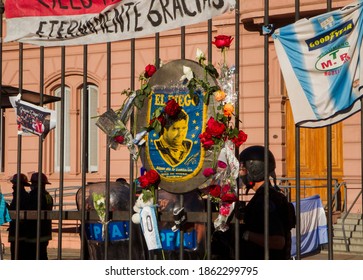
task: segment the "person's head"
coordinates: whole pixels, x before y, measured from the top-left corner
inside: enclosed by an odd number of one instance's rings
[[[259,182],[263,182],[265,178],[265,149],[263,146],[259,146],[251,146],[245,149],[241,152],[239,156],[240,168],[240,176],[242,180],[246,187],[246,194],[252,188],[253,188],[255,184]],[[276,186],[276,176],[275,172],[276,164],[274,156],[271,151],[268,151],[268,159],[269,175],[274,179],[274,183]]]
[[[166,118],[164,127],[162,131],[162,134],[163,138],[167,143],[169,145],[173,147],[177,147],[181,145],[182,145],[183,141],[186,137],[188,129],[188,115],[183,111],[182,111],[178,114],[177,118]]]
[[[46,184],[51,184],[48,180],[47,176],[43,173],[42,172],[40,177],[38,172],[35,173],[33,173],[30,180],[31,182],[32,187],[35,187],[35,189],[38,185],[39,180],[41,180],[41,186],[44,187],[45,187]]]
[[[28,178],[25,174],[21,173],[19,175],[20,178],[19,183],[20,181],[20,186],[30,186],[30,184],[28,180]],[[10,180],[10,181],[13,185],[13,188],[17,186],[17,184],[18,174],[14,174]]]
[[[117,177],[116,182],[124,184],[127,184],[127,182],[125,178],[118,178]]]

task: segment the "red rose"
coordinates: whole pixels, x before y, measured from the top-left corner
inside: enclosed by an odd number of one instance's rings
[[[157,184],[160,180],[160,176],[159,175],[155,170],[152,169],[148,171],[145,175],[145,176],[147,179],[149,183],[149,185],[153,185]]]
[[[216,120],[212,117],[211,116],[207,123],[206,132],[212,136],[212,137],[221,138],[222,138],[222,136],[226,130],[226,125]]]
[[[230,213],[230,204],[222,204],[220,208],[220,209],[219,213],[224,216],[228,216]]]
[[[209,192],[211,196],[218,198],[220,196],[221,192],[221,187],[218,185],[210,185],[209,188]]]
[[[224,194],[221,198],[222,201],[228,203],[232,203],[236,201],[237,201],[237,197],[235,193],[227,192],[229,193]]]
[[[208,177],[215,174],[215,170],[212,168],[205,168],[203,171],[203,175],[206,177]]]
[[[182,109],[177,102],[173,99],[167,101],[164,111],[167,115],[171,117],[175,117],[179,114]]]
[[[149,78],[153,76],[153,75],[157,70],[155,66],[151,64],[148,64],[145,68],[145,75],[144,73],[145,78]]]
[[[228,193],[229,192],[231,188],[230,185],[227,184],[223,186],[222,189],[222,193]]]
[[[246,134],[241,130],[240,130],[237,137],[233,137],[231,140],[235,145],[237,148],[241,145],[246,142],[248,135]]]
[[[125,136],[119,135],[114,137],[114,141],[120,144],[122,144],[124,141],[124,137]]]
[[[219,160],[217,163],[217,166],[220,168],[225,169],[227,166],[228,165],[224,162]]]
[[[166,123],[165,117],[162,115],[160,115],[157,119],[160,123],[162,127],[164,127]]]
[[[233,36],[219,35],[215,37],[215,41],[212,42],[218,49],[229,48],[234,38],[231,37]]]
[[[206,132],[203,133],[199,135],[199,136],[201,143],[205,149],[209,149],[210,148],[215,144],[213,140],[211,135]]]
[[[160,115],[159,117],[151,119],[149,123],[149,126],[152,126],[155,121],[159,121],[162,127],[164,127],[166,122],[166,121],[164,117],[165,116]]]
[[[144,174],[142,177],[141,175],[138,179],[139,183],[142,189],[143,188],[147,188],[149,186],[149,182],[146,176]]]

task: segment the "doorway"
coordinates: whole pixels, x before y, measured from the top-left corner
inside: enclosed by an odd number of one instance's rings
[[[327,127],[321,128],[300,128],[300,156],[301,198],[303,198],[315,195],[320,195],[324,205],[327,201],[327,182],[326,178],[327,174]],[[286,172],[287,178],[296,178],[295,149],[295,125],[289,100],[286,101],[286,150]],[[332,194],[334,191],[334,183],[340,181],[343,175],[342,130],[342,122],[332,125],[332,167],[333,187]],[[295,188],[291,187],[291,198],[295,199]],[[296,186],[295,180],[289,180],[290,186]]]

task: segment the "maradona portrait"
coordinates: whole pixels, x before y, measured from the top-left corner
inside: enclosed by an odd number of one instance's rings
[[[182,109],[176,118],[172,118],[168,117],[165,118],[165,124],[159,134],[160,138],[154,141],[156,148],[159,152],[164,161],[170,165],[171,167],[175,167],[181,163],[186,159],[190,152],[193,144],[191,140],[185,138],[188,131],[188,121],[189,117]]]

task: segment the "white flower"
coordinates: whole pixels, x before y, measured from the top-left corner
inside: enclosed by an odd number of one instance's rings
[[[186,78],[189,82],[194,76],[193,72],[191,68],[186,66],[183,66],[183,71],[184,75],[181,77],[180,81],[184,81]]]
[[[94,192],[92,195],[94,207],[99,217],[102,222],[105,222],[105,216],[106,212],[105,203],[106,202],[105,195],[103,194],[99,194]]]
[[[96,204],[100,206],[101,206],[105,204],[105,198],[103,197],[99,199],[96,201]]]
[[[196,57],[196,59],[197,61],[206,60],[205,54],[204,53],[201,49],[197,48]]]

